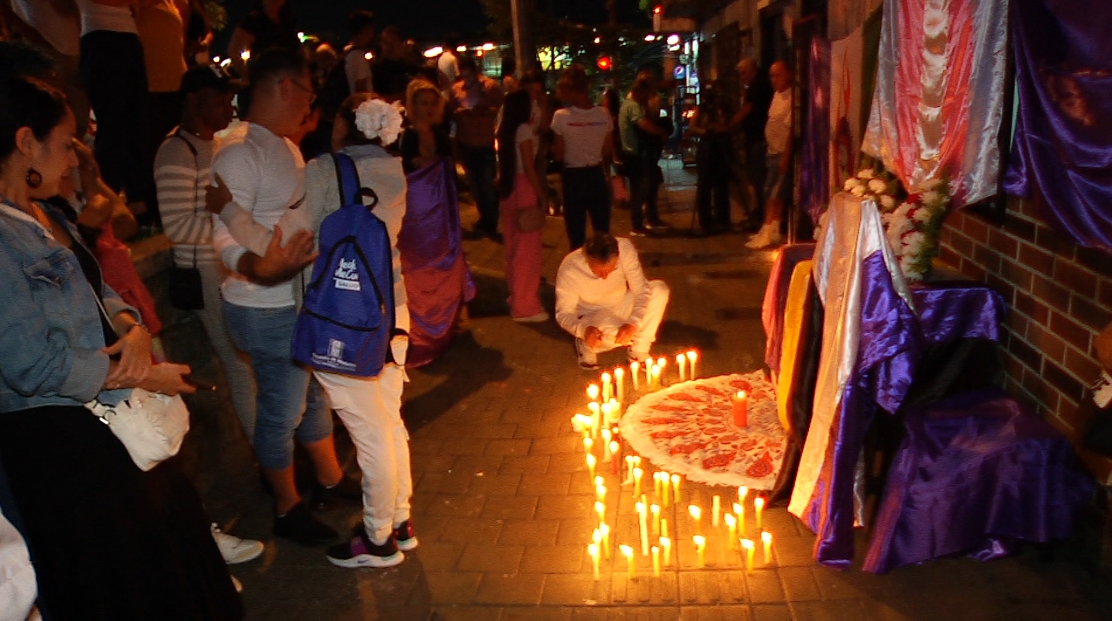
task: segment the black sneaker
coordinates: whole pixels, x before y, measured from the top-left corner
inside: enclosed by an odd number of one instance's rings
[[[417,547],[418,543],[411,520],[407,520],[393,529],[392,536],[396,543],[398,548],[404,551],[409,551]]]
[[[371,567],[383,568],[398,565],[404,560],[405,556],[398,548],[397,543],[392,534],[384,544],[377,545],[370,541],[364,532],[360,532],[348,542],[335,545],[329,548],[326,554],[329,561],[336,566],[348,568]]]
[[[304,502],[299,502],[284,515],[276,516],[274,529],[275,535],[306,546],[317,545],[334,541],[338,536],[337,532],[314,517]]]
[[[318,482],[314,484],[311,499],[311,506],[317,510],[329,510],[345,505],[361,506],[363,501],[361,483],[355,479],[344,476],[339,482],[331,487],[326,487]]]

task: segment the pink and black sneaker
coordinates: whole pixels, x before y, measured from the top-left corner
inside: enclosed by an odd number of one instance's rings
[[[418,545],[418,543],[411,520],[407,520],[393,529],[392,536],[396,543],[398,548],[404,551],[409,551],[415,549]]]
[[[384,544],[377,545],[370,541],[366,534],[361,532],[351,539],[348,543],[338,544],[329,548],[326,555],[329,561],[336,566],[348,568],[369,567],[375,567],[379,568],[390,567],[400,564],[405,558],[392,534]]]

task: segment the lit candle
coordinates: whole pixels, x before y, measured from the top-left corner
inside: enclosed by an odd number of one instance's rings
[[[597,384],[592,383],[587,386],[586,393],[589,401],[594,402],[598,401],[600,392],[599,387]]]
[[[754,542],[746,538],[741,539],[741,544],[746,556],[746,566],[747,572],[752,572],[754,563],[755,549]]]
[[[662,389],[663,385],[662,382],[665,376],[665,372],[667,360],[665,357],[662,356],[657,359],[657,365],[660,370],[660,376],[661,382],[660,386]]]
[[[759,530],[763,529],[763,512],[765,504],[765,498],[757,496],[754,500],[756,527]]]
[[[605,372],[601,374],[602,389],[601,394],[603,402],[609,401],[613,393],[612,378],[609,372]]]
[[[583,431],[584,427],[580,419],[580,414],[576,414],[571,417],[571,422],[573,429],[576,433],[580,433]]]
[[[678,505],[681,501],[680,485],[681,477],[674,473],[671,477],[671,483],[673,488],[674,496],[674,502]]]
[[[615,399],[610,399],[608,403],[610,407],[608,419],[608,424],[612,425],[616,425],[620,420],[622,410],[620,402]]]
[[[644,503],[640,501],[636,503],[636,511],[638,515],[639,525],[639,530],[642,553],[644,556],[648,556],[649,552],[649,546],[647,520],[647,509]]]
[[[591,453],[593,448],[593,439],[589,437],[586,437],[581,440],[586,453]]]
[[[660,531],[662,537],[668,537],[670,536],[667,518],[662,517],[661,520]]]
[[[704,536],[700,535],[694,535],[692,538],[697,550],[697,568],[705,568],[705,549],[706,541]]]
[[[634,456],[630,455],[625,456],[626,466],[626,471],[627,473],[625,478],[626,482],[631,481],[632,479],[632,473],[634,465]]]
[[[588,403],[588,407],[591,413],[591,437],[598,437],[601,424],[601,412],[599,404],[595,402]]]
[[[744,534],[746,530],[745,509],[743,504],[739,503],[734,503],[733,506],[735,516],[736,514],[739,531],[738,529],[739,534]]]
[[[738,502],[744,504],[748,493],[748,487],[743,485],[738,487]]]
[[[618,548],[625,557],[627,561],[628,578],[631,580],[635,578],[635,567],[633,555],[633,550],[629,545],[622,544]]]
[[[612,474],[617,475],[618,473],[620,457],[620,444],[616,441],[613,440],[609,442],[609,449],[611,454]]]
[[[653,473],[654,489],[654,497],[659,499],[661,492],[661,476],[662,472],[657,471]]]
[[[661,369],[658,365],[654,364],[651,367],[651,381],[650,383],[651,389],[659,389],[662,387],[661,382]]]
[[[640,366],[638,362],[634,361],[630,363],[631,377],[634,391],[639,390],[639,372]]]
[[[634,467],[633,471],[634,489],[633,497],[636,499],[641,496],[641,481],[643,474],[643,470],[639,467]]]
[[[657,504],[652,504],[650,507],[650,512],[652,515],[652,530],[653,534],[660,535],[660,506]]]
[[[598,529],[602,537],[602,547],[604,555],[608,560],[610,557],[610,541],[609,537],[610,531],[610,527],[605,523],[600,523],[599,527]]]
[[[696,365],[698,357],[697,351],[691,350],[686,354],[690,367],[690,378],[693,380],[697,379]]]
[[[646,375],[646,390],[652,390],[651,383],[652,378],[651,369],[654,364],[653,358],[648,358],[644,363],[644,368]]]
[[[665,566],[670,566],[670,560],[671,556],[670,552],[671,546],[671,539],[666,536],[662,536],[659,540],[660,545],[662,549],[662,553]]]
[[[679,371],[680,380],[681,382],[686,381],[686,363],[687,361],[685,355],[681,353],[676,355],[676,360]]]
[[[605,521],[605,504],[600,501],[595,501],[594,505],[594,509],[598,516],[600,524]]]
[[[596,496],[598,501],[605,501],[605,497],[607,492],[607,487],[603,484],[596,484]]]
[[[592,559],[594,580],[596,581],[600,580],[600,568],[599,547],[598,543],[592,543],[588,545],[588,552]]]
[[[669,505],[670,495],[671,493],[669,488],[670,482],[669,475],[665,472],[661,472],[661,493],[660,497],[662,501],[662,506],[666,509]]]
[[[604,462],[608,462],[612,457],[610,449],[611,437],[611,431],[607,428],[603,428],[601,431],[603,441],[604,457]]]
[[[616,389],[616,397],[619,402],[625,402],[624,368],[619,367],[614,370],[614,377]]]
[[[595,475],[595,470],[597,462],[597,458],[592,454],[586,454],[586,464],[588,468],[590,477],[593,479]]]
[[[605,402],[599,405],[600,411],[600,430],[606,430],[611,415],[610,412],[610,407],[609,403]]]
[[[737,392],[732,399],[732,416],[735,426],[745,428],[748,426],[748,401],[746,391],[742,390]]]
[[[660,548],[657,546],[652,546],[651,549],[654,577],[661,577],[660,552]]]
[[[719,518],[721,510],[721,499],[719,495],[714,495],[712,498],[712,527],[718,527],[719,523]]]
[[[700,527],[701,517],[701,508],[696,505],[689,505],[688,510],[692,518],[694,525],[694,529],[697,533],[701,531]]]
[[[763,555],[764,563],[767,567],[771,562],[772,554],[772,544],[773,538],[771,533],[767,531],[761,531],[761,538],[763,545]]]
[[[734,515],[727,512],[724,516],[724,520],[728,530],[728,549],[732,551],[735,547],[734,543],[736,535],[736,519]]]

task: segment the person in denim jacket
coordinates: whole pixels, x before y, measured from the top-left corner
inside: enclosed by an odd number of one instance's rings
[[[183,378],[188,366],[151,363],[150,336],[137,319],[139,314],[103,283],[97,263],[61,212],[40,202],[57,194],[63,177],[77,162],[73,149],[76,122],[61,93],[31,78],[17,78],[0,85],[0,292],[0,468],[7,479],[0,493],[0,506],[26,540],[37,579],[40,611],[46,619],[236,619],[242,616],[241,605],[213,539],[195,490],[170,460],[147,472],[140,471],[114,434],[81,404],[96,399],[110,403],[126,397],[134,386],[169,394],[192,391]]]

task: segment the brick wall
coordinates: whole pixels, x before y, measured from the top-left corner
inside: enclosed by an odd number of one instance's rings
[[[1030,403],[1074,440],[1082,423],[1076,416],[1084,389],[1100,374],[1092,345],[1093,336],[1112,320],[1112,254],[1078,247],[1037,219],[1038,199],[1025,200],[1010,198],[1003,225],[997,225],[970,211],[958,210],[948,214],[941,236],[941,261],[968,276],[993,287],[1003,295],[1009,307],[1004,358],[1008,392]],[[1087,464],[1106,485],[1112,484],[1112,461],[1081,452]]]

